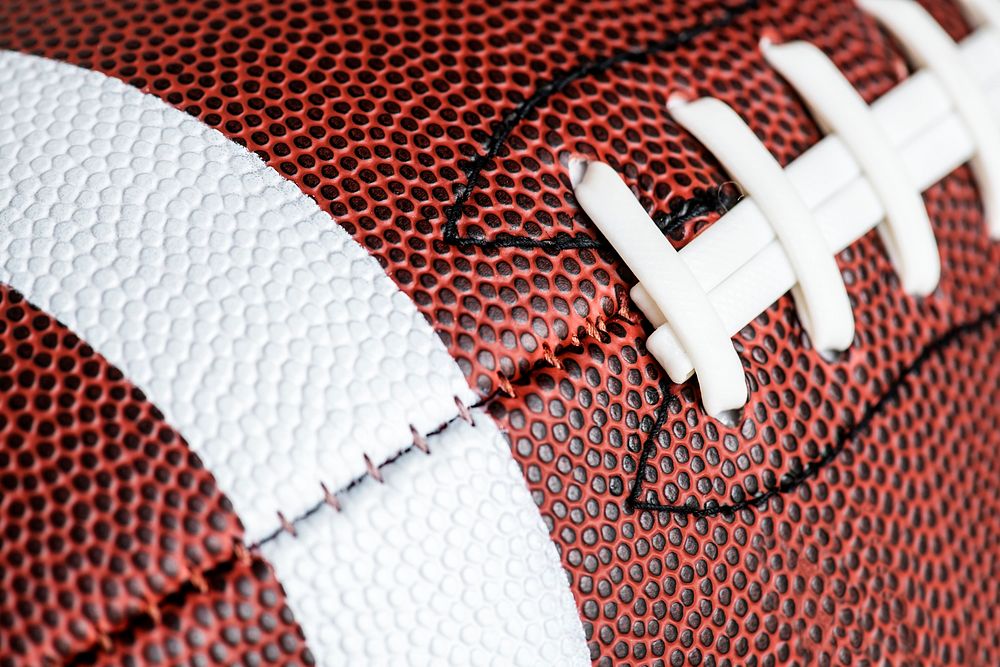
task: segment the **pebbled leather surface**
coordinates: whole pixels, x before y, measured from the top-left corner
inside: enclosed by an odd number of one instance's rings
[[[259,548],[274,567],[318,661],[325,665],[529,665],[576,666],[589,664],[584,635],[557,554],[509,450],[509,445],[487,414],[473,410],[470,424],[460,418],[426,440],[429,454],[414,450],[383,470],[380,481],[370,477],[339,497],[339,510],[326,504],[295,525],[295,533],[284,532]]]
[[[103,458],[84,452],[79,463],[64,456],[58,463],[82,493],[92,482],[72,466],[92,470],[102,494],[74,499],[59,491],[60,476],[46,470],[36,479],[33,448],[52,458],[52,445],[32,442],[26,455],[1,458],[20,477],[7,479],[17,492],[6,509],[19,519],[26,502],[40,505],[25,531],[12,522],[9,535],[23,539],[9,545],[0,579],[10,579],[3,644],[11,643],[13,665],[60,653],[75,664],[138,664],[160,660],[224,663],[241,662],[338,664],[343,661],[465,659],[482,664],[587,663],[586,641],[559,560],[505,439],[484,413],[474,429],[459,416],[473,399],[456,366],[420,315],[365,253],[295,188],[246,152],[206,126],[113,79],[50,60],[0,53],[0,94],[8,113],[0,121],[0,152],[11,164],[0,177],[2,278],[28,291],[122,366],[106,373],[133,378],[187,437],[190,447],[165,426],[158,438],[173,445],[168,463],[197,467],[174,481],[168,468],[155,470],[164,498],[148,482],[142,486],[142,521],[159,519],[165,526],[130,534],[133,471],[157,462],[157,445],[126,441],[137,457],[117,466],[120,411],[136,412],[117,387],[99,407],[107,422]],[[47,628],[59,614],[45,603],[51,584],[69,577],[60,561],[66,524],[76,548],[109,565],[82,572],[83,597],[68,584],[57,592],[67,628]],[[434,456],[408,454],[388,467],[386,485],[354,482],[411,447],[413,435],[435,430],[447,424],[430,442]],[[144,588],[121,559],[138,559],[140,573],[155,554],[133,551],[159,538],[168,544]],[[47,416],[52,400],[25,405],[20,430]],[[113,515],[121,533],[100,522],[87,532],[91,503]],[[281,589],[266,563],[248,558],[244,542],[255,546],[279,568]],[[48,425],[42,434],[61,437],[69,453],[78,448],[72,430]],[[329,492],[344,498],[342,514],[322,505]],[[105,602],[109,610],[91,628],[84,619]],[[217,491],[198,459],[215,475],[237,510]],[[73,502],[74,521],[47,505]],[[223,511],[200,516],[212,492]],[[39,312],[32,324],[43,332],[54,320]],[[174,513],[183,508],[183,534],[174,536]],[[272,536],[294,522],[298,539]],[[175,543],[185,547],[183,566],[176,564]],[[17,380],[29,387],[35,376],[23,370]],[[92,421],[92,407],[84,406],[79,421]],[[24,447],[16,435],[7,445],[13,452]],[[291,612],[307,623],[305,640]],[[84,434],[88,446],[100,445],[96,435]],[[1,324],[24,318],[8,311]],[[49,538],[46,548],[29,531]]]
[[[980,403],[996,353],[983,342],[975,356],[960,356],[962,340],[935,352],[951,374],[929,362],[914,366],[929,344],[996,308],[998,248],[986,238],[975,185],[964,167],[925,194],[945,261],[942,290],[922,302],[904,296],[874,234],[839,257],[860,324],[856,344],[845,358],[830,364],[812,350],[786,297],[736,337],[754,395],[743,420],[733,428],[707,420],[698,407],[696,384],[661,388],[659,370],[644,352],[645,324],[621,305],[632,278],[575,208],[563,163],[575,151],[612,162],[680,246],[723,211],[725,175],[699,145],[672,124],[663,107],[677,86],[717,96],[738,109],[784,163],[821,136],[810,115],[755,51],[759,36],[808,39],[822,47],[870,102],[907,73],[893,43],[850,2],[525,3],[441,5],[402,3],[389,12],[373,3],[343,5],[177,2],[171,5],[56,1],[43,16],[32,2],[0,2],[0,44],[99,69],[155,94],[247,145],[312,197],[373,254],[440,332],[472,384],[482,391],[512,382],[517,397],[493,396],[490,409],[505,429],[563,558],[596,664],[729,664],[745,662],[996,662],[996,590],[971,591],[965,582],[987,580],[997,529],[988,480],[996,475],[996,409]],[[756,506],[702,521],[674,512],[628,512],[640,452],[652,441],[642,489],[646,502],[700,506],[743,503],[822,461],[874,404],[896,439],[865,431],[822,467],[824,474]],[[946,507],[931,497],[913,501],[907,479],[922,480],[925,473],[957,495]],[[956,39],[968,30],[953,1],[924,1]],[[875,486],[858,483],[858,450],[879,441],[880,466],[867,465]],[[913,382],[937,400],[904,392],[898,402],[885,399],[891,385],[908,368]],[[971,418],[981,427],[979,440],[951,426]],[[974,565],[945,546],[954,543],[979,553]],[[840,503],[841,479],[850,479],[850,502]],[[906,428],[907,420],[933,425],[929,432]],[[967,532],[949,532],[948,515]],[[918,521],[921,535],[903,529]]]
[[[229,559],[244,535],[239,520],[212,477],[154,405],[114,367],[71,332],[6,286],[0,286],[0,518],[0,666],[63,664],[129,625],[198,573]]]
[[[107,644],[77,657],[74,664],[108,667],[142,667],[161,664],[208,665],[280,665],[284,667],[308,667],[316,664],[271,567],[262,559],[245,557],[232,559],[209,571],[197,587],[189,584],[164,600],[160,605],[155,616],[143,618],[124,631],[111,636]]]
[[[235,506],[253,543],[280,527],[278,512],[292,519],[323,497],[322,484],[334,492],[366,472],[365,455],[377,465],[412,443],[411,426],[424,433],[456,415],[455,396],[468,404],[476,400],[450,357],[424,319],[371,258],[291,183],[213,129],[116,80],[53,61],[4,52],[0,57],[0,153],[5,165],[0,174],[0,280],[12,285],[84,338],[147,394],[207,465]]]

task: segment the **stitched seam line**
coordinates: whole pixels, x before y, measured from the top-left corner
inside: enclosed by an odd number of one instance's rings
[[[294,528],[330,504],[324,499],[317,502],[303,512],[288,520],[286,526],[280,526],[249,547],[255,549],[278,538],[281,534],[287,532],[288,527]],[[585,348],[582,339],[597,338],[602,335],[598,326],[589,328],[581,326],[577,334],[571,337],[570,342],[557,348],[553,354],[553,358],[568,352],[581,352]],[[558,368],[552,361],[542,358],[518,378],[510,383],[511,387],[530,384],[536,370]],[[415,455],[414,450],[418,449],[417,444],[409,444],[374,467],[379,472],[405,455]],[[339,496],[349,491],[372,476],[369,471],[357,476],[337,489],[330,492],[333,496]],[[505,394],[503,388],[498,387],[475,403],[468,406],[468,410],[485,408],[499,396]],[[426,440],[443,432],[456,422],[464,420],[464,415],[460,412],[436,428],[423,434],[422,438]],[[626,318],[622,315],[615,315],[607,319],[608,324]]]
[[[643,491],[643,478],[649,460],[656,449],[656,439],[662,430],[666,418],[668,403],[675,395],[664,393],[656,426],[646,440],[635,472],[632,491],[625,502],[626,509],[653,512],[665,512],[677,516],[710,517],[722,514],[732,515],[743,510],[760,509],[771,500],[785,495],[805,484],[837,459],[847,446],[869,430],[872,421],[886,409],[891,402],[899,397],[900,392],[912,376],[916,375],[928,361],[965,336],[997,324],[1000,319],[1000,306],[971,321],[957,325],[927,344],[911,364],[903,368],[882,395],[873,403],[867,403],[862,417],[856,424],[841,432],[833,446],[828,448],[821,457],[810,462],[800,470],[784,474],[781,483],[745,500],[736,503],[722,504],[712,501],[704,505],[699,505],[693,501],[683,505],[669,505],[638,500]]]
[[[964,336],[996,324],[1000,318],[1000,306],[972,321],[957,325],[927,345],[910,365],[901,370],[887,390],[875,403],[867,405],[861,420],[843,434],[825,454],[795,473],[786,474],[782,483],[756,496],[734,504],[688,505],[668,505],[638,501],[643,489],[642,478],[649,460],[655,452],[657,439],[666,424],[669,402],[678,398],[668,391],[669,383],[665,380],[660,382],[661,401],[657,410],[654,426],[644,442],[634,477],[632,491],[624,503],[628,511],[665,512],[681,516],[708,517],[724,514],[730,515],[742,510],[758,508],[773,499],[793,491],[833,462],[849,443],[854,442],[899,393],[910,377],[918,373],[931,358]],[[156,604],[158,611],[173,603],[182,607],[187,597],[200,592],[201,588],[190,577],[174,591],[161,598]],[[103,640],[112,646],[130,633],[136,631],[143,622],[156,622],[149,611],[135,614],[124,627],[105,636]],[[212,578],[234,568],[237,563],[250,557],[247,552],[237,548],[232,556],[199,573],[202,579]],[[78,652],[63,664],[69,666],[86,663],[89,656],[101,649],[99,644]],[[542,360],[514,384],[521,386],[529,383],[534,371],[541,367],[553,368]],[[305,520],[320,510],[326,503],[322,501],[292,521],[293,525]],[[350,490],[372,475],[364,473],[337,490],[338,494]],[[380,464],[381,469],[411,452],[417,446],[411,445]],[[461,417],[460,413],[423,437],[438,435]],[[485,407],[501,393],[496,390],[470,408]],[[284,529],[278,529],[257,543],[256,547],[275,539]],[[561,349],[559,353],[583,350],[582,341]]]
[[[295,528],[325,507],[331,504],[324,499],[317,502],[306,510],[292,518],[288,522],[288,526]],[[418,449],[415,443],[399,450],[375,466],[376,471],[381,471],[387,466]],[[339,496],[351,490],[373,475],[369,472],[364,472],[330,493],[335,496]],[[436,428],[422,435],[425,440],[441,433],[458,421],[464,421],[463,415],[459,413],[442,423]],[[249,547],[254,550],[276,539],[283,533],[288,532],[286,525],[277,528]],[[484,406],[496,396],[499,390],[495,390],[491,394],[468,407],[468,409],[476,409]],[[431,451],[424,454],[429,455]]]
[[[707,190],[697,187],[691,197],[681,199],[677,198],[670,200],[669,212],[657,212],[652,217],[654,224],[665,234],[669,234],[677,230],[692,220],[705,217],[714,213],[723,215],[744,197],[741,191],[728,191],[729,186],[734,184],[727,182]]]
[[[62,664],[66,667],[93,664],[95,656],[100,655],[102,651],[111,651],[116,645],[120,645],[130,634],[138,638],[141,633],[154,630],[160,625],[160,618],[167,607],[174,606],[181,610],[186,606],[188,597],[202,593],[208,590],[207,580],[223,577],[241,563],[248,563],[252,560],[249,552],[241,545],[235,545],[232,555],[215,563],[210,567],[194,571],[198,578],[192,577],[178,583],[177,587],[160,597],[154,605],[156,612],[146,610],[130,615],[123,626],[111,632],[100,635],[98,642],[69,656]],[[49,659],[42,664],[53,665],[58,663]],[[144,628],[143,624],[151,624],[151,629]]]
[[[657,409],[654,425],[644,442],[633,479],[632,489],[624,505],[630,511],[665,511],[673,514],[699,517],[727,514],[762,505],[772,498],[793,491],[834,461],[837,457],[897,395],[909,377],[918,372],[933,355],[966,334],[996,322],[1000,317],[1000,306],[971,322],[957,325],[927,345],[914,361],[900,372],[888,389],[874,404],[868,404],[861,420],[838,438],[837,443],[826,451],[822,457],[811,462],[800,471],[786,474],[781,484],[738,503],[724,505],[713,503],[708,506],[688,505],[669,505],[638,500],[644,491],[643,477],[649,461],[656,452],[656,441],[666,424],[671,400],[677,400],[676,394],[670,392],[671,383],[665,378],[660,382],[659,389],[662,399]],[[552,361],[541,359],[511,385],[524,386],[530,383],[536,371],[559,369]],[[289,521],[293,529],[329,504],[325,500],[321,500]],[[376,466],[378,472],[418,448],[414,443],[397,452]],[[367,472],[356,477],[332,493],[337,496],[346,493],[373,475]],[[553,356],[584,351],[584,344],[578,336],[575,341],[557,349]],[[426,439],[438,435],[463,418],[460,413],[422,436]],[[485,408],[504,392],[496,389],[468,408],[472,409]],[[272,541],[288,529],[280,526],[253,545],[253,549]],[[617,316],[609,319],[609,323],[623,318]],[[590,337],[597,339],[600,334],[596,331]],[[581,331],[581,337],[588,337],[587,331]]]
[[[130,614],[122,627],[107,633],[99,633],[97,642],[73,654],[61,663],[67,667],[89,664],[92,656],[121,643],[124,638],[140,629],[143,623],[159,624],[157,618],[165,607],[172,604],[182,607],[189,596],[203,591],[205,587],[198,582],[224,574],[240,563],[248,561],[251,552],[256,552],[260,546],[277,538],[286,529],[283,525],[248,548],[242,542],[234,544],[232,556],[203,569],[192,569],[192,575],[150,606],[157,611],[143,610]],[[580,326],[576,335],[570,338],[570,343],[557,347],[552,358],[567,352],[581,352],[584,347],[582,339],[600,337],[603,324],[599,322],[597,326]],[[529,370],[510,384],[515,387],[529,384],[537,370],[559,368],[558,363],[540,358]],[[321,510],[328,503],[324,498],[287,523],[293,528]],[[379,471],[418,448],[415,443],[400,450],[377,465],[375,469]],[[455,416],[421,436],[425,439],[439,434],[464,417],[461,409]],[[331,493],[336,496],[345,493],[373,475],[366,471]],[[502,388],[497,388],[466,409],[484,408],[504,392]],[[608,323],[628,319],[627,314],[617,314],[606,319]],[[42,664],[49,665],[59,664],[56,658],[45,657]]]
[[[742,193],[727,192],[727,182],[710,189],[697,189],[690,197],[670,199],[669,211],[659,211],[652,215],[653,222],[665,234],[672,233],[692,221],[715,213],[723,215],[742,199]],[[549,238],[538,238],[514,235],[507,232],[498,232],[493,238],[485,239],[466,237],[455,242],[459,245],[464,244],[484,248],[503,248],[536,249],[552,252],[558,252],[571,249],[596,249],[608,245],[602,240],[594,239],[582,234],[573,236],[566,232],[560,232]]]
[[[445,224],[443,228],[443,238],[446,243],[462,248],[470,247],[489,248],[507,247],[536,248],[554,251],[599,247],[602,243],[584,235],[572,236],[564,231],[553,238],[541,239],[503,234],[494,239],[484,239],[459,235],[458,223],[464,215],[464,206],[478,186],[478,180],[483,170],[499,153],[516,127],[533,111],[544,105],[549,99],[580,79],[602,73],[620,64],[645,62],[653,55],[674,51],[701,36],[731,25],[738,17],[759,6],[759,0],[748,0],[735,6],[724,8],[725,15],[708,21],[702,20],[691,27],[674,33],[641,49],[621,51],[598,60],[581,62],[566,74],[543,82],[533,94],[504,115],[503,120],[485,142],[485,153],[478,153],[461,168],[466,177],[465,183],[456,188],[454,202],[445,209]]]
[[[599,318],[596,325],[589,322],[578,327],[577,333],[569,337],[568,342],[558,346],[546,356],[537,360],[530,368],[517,378],[506,383],[507,386],[499,386],[476,402],[468,406],[466,410],[485,408],[501,395],[508,395],[517,386],[525,386],[529,384],[538,370],[561,369],[557,357],[568,352],[580,353],[584,350],[584,340],[591,339],[600,340],[602,336],[607,336],[605,325],[620,321],[630,321],[628,313],[623,310],[605,319]],[[271,532],[249,547],[255,549],[276,539],[290,527],[293,529],[326,506],[330,504],[326,499],[322,499]],[[378,472],[408,454],[419,448],[415,442],[401,449],[373,467]],[[461,409],[457,414],[434,429],[422,434],[421,439],[426,440],[443,432],[455,422],[466,419]],[[335,490],[330,490],[329,494],[337,497],[352,489],[373,475],[366,471]]]

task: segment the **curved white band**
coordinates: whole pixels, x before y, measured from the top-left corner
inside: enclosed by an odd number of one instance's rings
[[[714,98],[705,98],[689,103],[674,100],[669,104],[673,118],[706,146],[748,196],[752,197],[771,226],[785,251],[797,279],[793,292],[800,318],[816,349],[842,351],[850,345],[854,336],[854,321],[850,303],[838,266],[809,209],[797,192],[782,167],[745,122],[731,107]]]
[[[425,433],[456,416],[455,396],[468,403],[477,399],[433,329],[373,258],[297,187],[244,148],[190,116],[114,78],[44,59],[0,50],[0,279],[74,330],[145,393],[211,471],[239,514],[251,542],[279,527],[278,513],[294,518],[323,499],[322,485],[337,490],[367,472],[366,459],[379,465],[410,445],[413,427]]]
[[[817,47],[802,41],[779,45],[762,42],[762,51],[766,59],[801,96],[826,132],[836,133],[858,163],[886,210],[886,219],[879,227],[889,255],[906,291],[923,297],[935,289],[940,279],[941,265],[937,245],[920,191],[910,178],[897,151],[890,144],[871,109],[831,60]]]
[[[37,57],[0,50],[0,278],[83,337],[150,398],[217,480],[245,526],[244,538],[274,565],[286,593],[288,609],[300,623],[318,665],[480,664],[581,666],[590,664],[583,628],[556,549],[506,439],[488,414],[474,409],[466,422],[454,399],[476,400],[461,371],[426,320],[371,256],[295,185],[220,132],[115,78]],[[143,601],[141,588],[120,596],[127,606]],[[411,451],[415,431],[432,454]],[[171,465],[167,458],[152,456],[150,465]],[[152,550],[167,561],[174,549]],[[294,534],[277,531],[295,521]],[[250,664],[231,653],[231,663]]]
[[[631,191],[611,167],[601,162],[574,161],[570,166],[575,198],[647,290],[652,300],[671,322],[673,330],[667,337],[671,345],[664,345],[665,327],[661,326],[647,339],[647,347],[676,384],[690,377],[692,367],[698,377],[705,411],[715,416],[743,406],[748,398],[742,364],[725,329],[708,297],[684,262],[659,230]],[[671,344],[679,339],[680,347]]]
[[[938,23],[914,0],[859,0],[859,5],[879,21],[904,47],[914,62],[936,74],[942,86],[952,98],[957,112],[972,136],[976,151],[972,164],[980,189],[988,225],[992,238],[1000,238],[1000,131],[992,115],[984,92],[964,63],[957,46]]]

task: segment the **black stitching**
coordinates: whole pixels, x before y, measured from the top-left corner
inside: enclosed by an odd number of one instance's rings
[[[557,233],[554,237],[538,239],[526,236],[518,236],[505,232],[501,232],[491,239],[472,237],[446,237],[446,242],[459,247],[476,247],[485,249],[502,248],[539,249],[551,252],[558,252],[571,249],[596,249],[602,246],[602,242],[582,234],[574,235],[564,232]]]
[[[736,503],[699,505],[693,501],[684,505],[669,505],[638,500],[643,491],[643,477],[649,460],[656,448],[656,439],[663,427],[669,403],[676,396],[664,392],[657,424],[644,444],[634,476],[632,491],[625,502],[625,508],[630,511],[666,512],[675,515],[699,517],[712,517],[720,514],[731,515],[746,509],[761,508],[772,499],[793,491],[836,460],[849,443],[856,441],[869,427],[871,423],[891,402],[899,397],[900,390],[907,384],[910,377],[919,372],[926,362],[962,337],[980,330],[989,325],[995,325],[1000,318],[1000,306],[972,321],[957,325],[927,345],[910,365],[902,369],[879,399],[873,404],[867,404],[861,419],[847,430],[841,431],[834,446],[828,448],[821,457],[811,462],[800,470],[784,475],[781,483],[745,500]]]
[[[287,524],[294,528],[314,515],[329,504],[324,499],[319,501],[298,515],[288,520]],[[416,445],[412,444],[395,453],[378,464],[376,469],[380,471],[384,468],[417,449]],[[352,479],[344,485],[333,491],[334,495],[338,496],[351,490],[372,476],[369,472],[365,472]],[[252,545],[251,548],[258,548],[276,539],[282,534],[288,532],[287,527],[283,525],[277,528]],[[454,422],[462,418],[457,415],[448,421],[442,424],[436,429],[424,435],[425,438],[438,434]]]
[[[677,400],[676,396],[669,391],[670,387],[669,381],[665,378],[660,380],[660,394],[663,398],[658,406],[656,419],[653,427],[643,444],[634,476],[632,489],[624,504],[627,511],[633,511],[640,508],[639,497],[643,491],[642,478],[650,459],[656,450],[656,441],[663,429],[669,412],[669,405],[672,400]]]
[[[669,206],[670,212],[659,212],[653,215],[653,221],[664,234],[668,234],[678,229],[688,222],[715,213],[724,214],[743,198],[743,194],[736,185],[728,182],[709,189],[701,188],[695,188],[691,197],[671,199]]]
[[[314,515],[328,504],[324,498],[287,522],[293,528]],[[380,471],[385,467],[395,462],[406,455],[418,450],[417,444],[411,444],[382,461],[376,466],[376,470]],[[332,492],[336,497],[349,491],[373,476],[367,470]],[[280,526],[253,544],[250,548],[257,548],[274,540],[287,530],[286,526]],[[463,415],[459,413],[433,430],[423,434],[423,438],[429,438],[442,432],[453,423],[463,419]],[[469,407],[469,408],[478,408],[493,400],[499,391],[495,390]]]
[[[293,528],[315,514],[328,504],[325,499],[319,501],[300,514],[294,517],[286,522]],[[534,372],[543,369],[552,369],[542,360],[538,360],[523,376],[512,382],[512,386],[524,386],[528,385]],[[406,455],[411,454],[415,455],[414,450],[418,449],[415,443],[400,450],[377,465],[379,471]],[[364,472],[331,493],[338,496],[354,488],[372,476],[369,472]],[[280,526],[251,546],[251,548],[257,548],[278,538],[282,533],[287,532],[286,526]],[[427,439],[442,432],[453,423],[463,419],[461,412],[421,437]],[[480,408],[489,404],[503,391],[497,388],[467,408]],[[567,344],[558,350],[558,354],[570,351],[580,353],[584,348],[583,342],[576,344]],[[613,324],[613,319],[608,321],[608,325]]]
[[[569,249],[598,248],[602,243],[583,234],[572,235],[563,231],[552,238],[540,239],[501,233],[492,239],[461,236],[458,231],[458,224],[464,214],[464,206],[477,186],[482,171],[498,154],[517,125],[533,111],[543,105],[553,96],[580,79],[604,72],[626,62],[644,62],[652,55],[673,51],[702,35],[729,26],[741,15],[759,6],[759,0],[748,0],[731,7],[724,8],[725,14],[718,18],[698,23],[691,27],[672,34],[641,49],[622,51],[596,61],[583,61],[568,72],[542,83],[533,94],[504,115],[503,120],[485,141],[485,153],[478,153],[461,167],[467,180],[455,189],[455,201],[445,209],[445,223],[443,227],[443,238],[446,243],[462,248],[474,247],[485,248],[515,247],[529,249],[541,249],[554,252]]]
[[[742,194],[725,184],[710,188],[696,188],[689,198],[675,198],[670,201],[669,211],[656,212],[652,217],[653,221],[664,234],[671,233],[693,220],[704,217],[713,213],[724,214],[740,201]],[[605,242],[580,234],[574,236],[564,232],[559,232],[553,237],[540,239],[526,236],[519,236],[504,232],[500,232],[491,239],[472,237],[465,237],[455,240],[455,245],[472,246],[486,249],[501,248],[538,249],[553,253],[571,249],[596,249],[606,245]]]

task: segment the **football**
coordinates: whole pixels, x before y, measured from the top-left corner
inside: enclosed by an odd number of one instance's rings
[[[79,665],[452,665],[457,666],[1000,665],[1000,0],[517,0],[0,0],[0,667]]]

